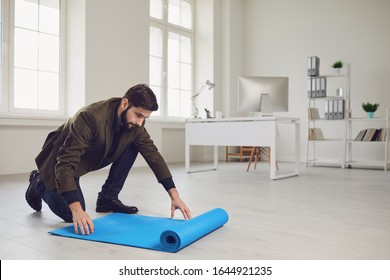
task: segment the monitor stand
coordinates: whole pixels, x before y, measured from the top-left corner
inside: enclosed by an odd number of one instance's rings
[[[262,93],[260,99],[261,116],[273,116],[272,105],[271,106],[270,94],[266,93]]]

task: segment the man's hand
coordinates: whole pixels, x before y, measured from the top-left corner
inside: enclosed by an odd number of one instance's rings
[[[176,189],[177,188],[172,188],[168,190],[169,195],[172,201],[171,204],[171,218],[173,218],[175,214],[175,210],[179,208],[182,213],[184,218],[188,220],[189,219],[191,219],[191,213],[189,209],[181,199]]]
[[[92,220],[89,216],[82,208],[80,202],[76,201],[78,202],[71,203],[69,206],[71,210],[73,218],[74,228],[76,234],[80,234],[79,233],[83,235],[87,234],[87,235],[94,232],[94,225]]]

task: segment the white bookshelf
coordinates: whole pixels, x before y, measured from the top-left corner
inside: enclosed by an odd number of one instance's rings
[[[345,167],[352,167],[356,166],[358,167],[383,168],[386,172],[389,167],[389,159],[388,155],[389,149],[389,122],[390,124],[389,107],[386,110],[386,116],[382,117],[368,118],[358,118],[352,117],[347,119],[347,127],[348,127],[346,143],[346,154]],[[381,141],[355,141],[357,135],[362,128],[363,126],[367,129],[371,128],[378,129],[386,129],[386,133],[384,139]],[[373,160],[369,160],[362,158],[356,158],[354,151],[355,149],[362,150],[378,150],[382,157],[381,159]],[[359,125],[360,128],[355,128]]]
[[[343,85],[343,96],[337,96],[328,92],[326,97],[308,97],[309,103],[307,108],[317,108],[319,112],[318,118],[311,118],[308,111],[308,134],[306,149],[306,166],[338,166],[342,168],[360,167],[361,168],[382,168],[387,172],[390,162],[388,155],[389,149],[389,122],[390,124],[389,108],[386,109],[386,115],[374,118],[360,117],[352,117],[352,112],[350,108],[350,101],[351,97],[350,86],[350,66],[348,63],[345,68],[345,73],[336,75],[319,75],[327,79],[327,86],[337,80]],[[322,110],[325,102],[331,100],[344,100],[344,118],[340,119],[326,119]],[[360,130],[369,128],[386,129],[386,137],[381,141],[356,141],[355,139]],[[358,150],[371,150],[381,154],[382,158],[376,159],[360,158],[356,155]],[[321,149],[336,151],[337,156],[327,158],[322,155],[318,155]],[[309,135],[313,131],[310,129],[321,129],[323,135],[323,139],[310,139],[314,135]],[[333,136],[328,133],[337,131]]]
[[[346,120],[350,112],[350,67],[348,63],[345,67],[345,72],[342,74],[337,74],[319,75],[318,77],[325,77],[327,82],[327,87],[336,81],[337,83],[342,85],[343,92],[343,96],[336,96],[336,92],[330,94],[328,91],[325,97],[309,97],[308,110],[314,108],[319,111],[319,118],[312,118],[308,117],[308,136],[306,148],[306,166],[312,165],[313,166],[320,165],[345,167],[347,130],[347,124]],[[338,101],[340,100],[344,100],[344,117],[341,119],[329,119],[325,118],[325,113],[323,109],[327,101]],[[318,155],[321,149],[332,150],[336,149],[339,151],[337,157],[328,158]],[[312,130],[310,129],[319,129],[323,132],[324,138],[321,140],[311,139],[309,135]],[[331,131],[342,131],[343,133],[337,133],[332,135]]]

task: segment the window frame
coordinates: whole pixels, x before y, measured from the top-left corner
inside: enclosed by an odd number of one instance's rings
[[[191,73],[192,71],[191,80],[191,96],[193,95],[195,83],[195,4],[196,0],[183,0],[191,3],[192,7],[192,29],[187,28],[173,24],[168,22],[168,0],[162,0],[163,8],[163,14],[162,19],[155,18],[149,15],[150,20],[149,27],[149,31],[151,27],[153,27],[162,30],[162,77],[162,81],[160,101],[160,115],[153,117],[156,119],[171,121],[182,121],[190,117],[192,113],[192,110],[190,111],[188,116],[169,116],[168,113],[168,47],[168,36],[169,32],[188,37],[191,39]],[[192,107],[191,97],[189,101]],[[150,52],[149,57],[150,59]]]
[[[65,19],[66,21],[65,0],[59,0],[60,9],[59,36],[59,101],[59,105],[58,110],[30,109],[18,108],[14,106],[14,55],[14,44],[15,0],[2,0],[2,39],[2,58],[3,62],[2,77],[2,89],[1,93],[0,114],[5,117],[28,117],[51,118],[65,117],[66,108],[65,99],[65,47],[66,41],[65,36],[66,32],[65,28],[66,24]]]

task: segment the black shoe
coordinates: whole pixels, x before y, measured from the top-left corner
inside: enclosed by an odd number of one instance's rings
[[[40,196],[37,192],[36,189],[36,185],[37,181],[39,178],[39,174],[38,170],[33,170],[30,175],[29,180],[30,183],[26,192],[25,195],[27,202],[34,210],[38,212],[41,211],[42,207],[42,200]]]
[[[98,198],[96,208],[96,212],[117,212],[129,214],[134,214],[138,212],[138,211],[137,207],[133,206],[127,206],[122,203],[119,199],[114,199]]]

